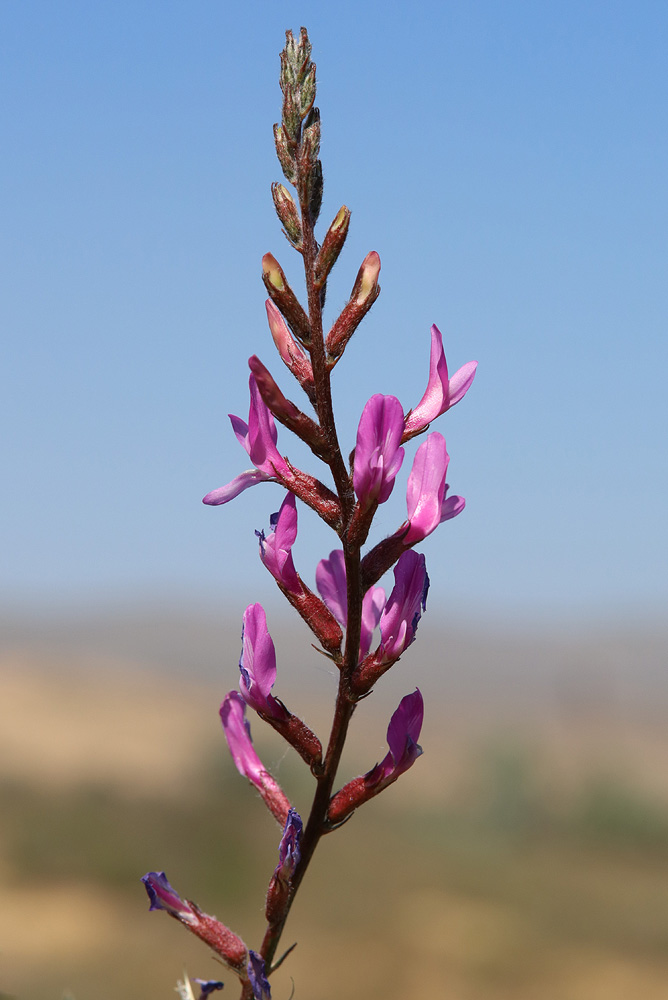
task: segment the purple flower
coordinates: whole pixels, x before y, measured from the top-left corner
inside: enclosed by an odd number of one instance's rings
[[[403,553],[394,568],[395,584],[380,619],[381,642],[379,647],[380,663],[387,663],[396,661],[414,640],[422,610],[426,609],[426,602],[429,585],[424,556],[410,550]]]
[[[285,824],[290,807],[290,804],[281,788],[265,768],[253,747],[249,724],[245,718],[245,703],[239,692],[231,691],[224,699],[220,708],[220,715],[225,735],[232,758],[239,772],[254,784],[270,810],[281,825]]]
[[[447,364],[443,348],[441,332],[432,324],[431,335],[430,371],[427,388],[420,402],[406,417],[403,438],[404,442],[424,430],[430,422],[456,404],[465,395],[473,381],[477,366],[476,360],[463,365],[449,380]]]
[[[403,773],[408,770],[423,751],[417,741],[421,730],[424,712],[423,698],[418,688],[414,692],[404,697],[391,718],[387,732],[389,751],[383,760],[364,776],[365,783],[378,791],[392,783]]]
[[[263,531],[256,532],[259,540],[260,557],[266,567],[281,586],[294,593],[300,593],[302,589],[293,561],[291,550],[297,535],[297,521],[296,498],[292,493],[288,492],[278,512],[271,515],[270,524],[272,531],[266,538]]]
[[[265,610],[257,603],[247,607],[243,617],[242,640],[242,651],[239,663],[240,673],[240,691],[245,702],[257,712],[276,719],[285,719],[288,712],[270,693],[276,678],[276,661],[275,648],[267,627]]]
[[[300,841],[303,827],[303,823],[299,814],[295,809],[291,808],[288,814],[283,834],[279,846],[279,864],[274,873],[276,877],[280,877],[286,880],[291,877],[300,859]]]
[[[269,983],[266,976],[264,959],[257,953],[250,948],[247,970],[248,978],[252,986],[254,1000],[271,1000],[271,993]]]
[[[249,381],[251,399],[248,424],[233,414],[229,415],[235,435],[248,454],[255,467],[242,473],[225,486],[211,492],[202,499],[205,504],[216,505],[227,503],[246,489],[259,482],[275,480],[285,473],[289,474],[289,467],[276,448],[277,432],[273,417],[262,399],[258,389],[255,377],[251,375]]]
[[[417,450],[407,485],[407,508],[409,529],[403,539],[404,545],[412,545],[424,539],[442,522],[455,516],[463,510],[465,505],[464,498],[457,496],[447,497],[448,486],[445,481],[449,460],[445,439],[437,432],[433,432]]]
[[[224,982],[210,980],[206,981],[198,978],[194,980],[200,987],[200,994],[198,1000],[206,1000],[210,993],[224,988]]]
[[[366,509],[374,503],[384,503],[392,492],[394,481],[403,461],[404,451],[400,446],[404,426],[403,409],[397,397],[375,394],[365,405],[358,428],[354,460],[353,480],[354,488],[362,508]]]
[[[327,560],[321,560],[316,569],[316,584],[319,592],[325,603],[339,623],[345,627],[347,623],[347,589],[344,550],[333,550]],[[360,660],[364,658],[369,651],[374,630],[378,626],[385,603],[385,592],[382,587],[372,586],[364,595],[362,607],[362,623],[360,641]]]
[[[181,899],[167,880],[165,872],[150,872],[141,878],[150,900],[150,910],[165,910],[183,922],[193,924],[197,922],[197,913],[189,903]]]

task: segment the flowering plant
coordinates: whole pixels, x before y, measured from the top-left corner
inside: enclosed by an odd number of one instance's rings
[[[423,752],[418,742],[425,708],[419,688],[404,696],[390,720],[387,732],[388,753],[380,762],[335,790],[336,778],[351,718],[357,706],[414,641],[429,587],[425,558],[412,548],[464,507],[463,497],[447,495],[448,452],[441,433],[431,432],[415,453],[406,493],[407,516],[394,533],[361,555],[377,508],[389,500],[405,455],[403,446],[462,398],[473,381],[477,362],[468,362],[450,378],[439,328],[432,326],[428,385],[419,403],[406,411],[396,396],[373,394],[363,409],[349,466],[340,451],[329,380],[352,335],[379,295],[379,254],[372,252],[365,257],[343,310],[325,335],[323,312],[328,277],[346,240],[351,212],[343,205],[319,245],[313,232],[321,206],[323,183],[320,159],[320,116],[315,101],[315,66],[305,28],[296,40],[288,30],[281,60],[282,118],[274,128],[275,147],[286,180],[296,188],[296,202],[283,184],[272,185],[274,205],[288,242],[303,258],[308,309],[303,308],[275,258],[269,253],[262,260],[269,326],[278,354],[308,398],[315,416],[309,416],[283,394],[267,368],[254,354],[249,360],[250,409],[247,422],[230,414],[233,431],[253,466],[203,498],[206,505],[224,505],[258,482],[278,482],[287,492],[278,512],[270,517],[270,533],[258,532],[260,557],[288,602],[296,609],[338,671],[339,683],[327,745],[272,692],[277,678],[276,653],[261,603],[251,604],[244,613],[238,689],[226,694],[219,711],[223,729],[236,769],[253,784],[282,829],[278,864],[267,887],[265,935],[255,951],[224,925],[178,895],[161,871],[143,877],[152,909],[163,909],[204,941],[239,979],[242,1000],[270,998],[269,978],[285,956],[276,957],[288,913],[320,839],[405,773]],[[315,781],[313,799],[304,822],[253,748],[247,708],[278,732],[306,763]],[[301,578],[291,555],[298,528],[297,500],[314,511],[337,534],[339,545],[315,569],[316,594]],[[329,471],[334,488],[292,465],[279,451],[276,421],[302,440]],[[222,987],[220,982],[197,980],[201,998]],[[393,567],[394,585],[388,598],[378,582]],[[195,997],[190,982],[178,984],[182,996]]]

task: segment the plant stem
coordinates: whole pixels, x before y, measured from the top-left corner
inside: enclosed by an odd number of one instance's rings
[[[291,892],[280,918],[268,926],[260,952],[269,972],[293,901],[321,837],[328,832],[326,820],[333,787],[356,702],[350,688],[350,680],[358,661],[361,629],[362,592],[361,587],[360,546],[348,543],[347,532],[355,505],[354,491],[339,445],[332,404],[330,376],[325,349],[320,292],[315,286],[314,267],[318,248],[308,205],[302,193],[306,186],[298,183],[302,216],[304,264],[311,334],[310,350],[315,384],[317,413],[332,456],[329,464],[341,505],[343,526],[341,533],[347,576],[347,610],[346,643],[333,719],[322,773],[318,778],[310,813],[300,843],[300,861],[293,875]]]

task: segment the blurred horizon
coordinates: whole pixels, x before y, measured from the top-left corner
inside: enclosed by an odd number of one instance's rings
[[[176,888],[256,943],[263,929],[261,902],[276,856],[277,828],[229,760],[218,718],[220,699],[238,683],[241,619],[248,603],[263,603],[277,651],[276,695],[326,739],[335,673],[259,561],[256,537],[284,496],[275,484],[262,484],[225,507],[203,507],[200,498],[248,466],[226,416],[248,414],[248,356],[257,352],[288,395],[300,401],[274,351],[266,321],[259,261],[270,250],[301,296],[302,276],[274,215],[269,185],[281,177],[271,138],[279,112],[278,62],[286,28],[308,27],[317,65],[325,189],[319,236],[344,202],[352,210],[351,235],[331,278],[325,320],[333,322],[369,249],[380,253],[382,294],[336,367],[333,389],[343,454],[349,453],[365,401],[376,392],[397,395],[407,411],[425,391],[431,323],[442,330],[450,372],[475,357],[479,370],[467,398],[433,424],[448,441],[450,490],[466,497],[467,509],[421,544],[432,585],[416,641],[356,711],[339,779],[364,772],[386,753],[386,725],[400,698],[419,685],[425,697],[424,752],[413,769],[322,844],[291,918],[286,943],[301,942],[272,982],[276,999],[419,1000],[435,992],[450,1000],[663,1000],[668,992],[668,623],[668,535],[665,518],[668,339],[668,129],[668,6],[658,0],[545,4],[483,0],[253,4],[139,0],[26,0],[0,8],[0,125],[7,154],[0,160],[3,369],[0,516],[5,527],[0,589],[0,1000],[76,1000],[171,996],[177,975],[219,976],[203,945],[147,907],[139,876],[165,868]],[[302,810],[309,806],[302,763],[255,717],[252,732],[263,759]],[[307,584],[338,539],[300,504],[294,564]],[[417,441],[410,443],[392,497],[379,508],[369,546],[395,530],[405,517],[405,484]],[[280,428],[279,449],[311,473],[317,463]]]
[[[126,591],[235,595],[243,605],[262,598],[254,532],[280,504],[281,490],[262,484],[225,508],[203,508],[200,497],[231,479],[248,464],[225,415],[247,413],[247,357],[256,351],[291,395],[267,329],[259,260],[273,251],[300,293],[299,261],[281,236],[268,189],[280,177],[271,131],[279,111],[278,56],[286,28],[309,27],[318,71],[325,179],[321,234],[343,202],[352,210],[351,232],[328,293],[327,320],[333,320],[368,249],[380,252],[382,294],[335,371],[334,390],[344,451],[349,451],[364,402],[376,391],[398,395],[406,409],[420,398],[427,378],[430,323],[440,325],[451,371],[477,357],[479,370],[468,397],[433,425],[448,440],[450,489],[468,499],[464,514],[440,528],[424,546],[433,582],[432,605],[519,619],[659,614],[668,602],[668,534],[665,529],[668,321],[665,277],[668,252],[667,8],[661,3],[531,5],[524,0],[403,4],[257,4],[254,15],[228,4],[143,3],[28,0],[2,9],[0,126],[9,155],[0,163],[3,362],[4,367],[1,516],[5,526],[0,592],[35,605]],[[302,507],[295,559],[306,580],[334,542]],[[391,500],[381,508],[371,544],[401,524],[412,444]],[[281,429],[278,445],[295,461],[316,468]]]

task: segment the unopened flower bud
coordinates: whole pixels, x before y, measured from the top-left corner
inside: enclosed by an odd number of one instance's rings
[[[314,165],[319,156],[321,136],[320,113],[318,108],[313,107],[304,123],[301,145],[301,154],[309,164]]]
[[[290,148],[285,131],[281,125],[274,124],[274,136],[277,155],[285,177],[290,183],[294,183],[297,178],[297,170],[295,160]]]
[[[309,211],[312,224],[315,224],[319,216],[322,204],[323,190],[323,174],[321,160],[316,160],[308,179],[308,199]]]
[[[301,224],[295,203],[289,192],[282,184],[274,183],[271,188],[272,194],[277,214],[284,227],[285,233],[292,244],[297,248],[301,247],[302,237],[302,231]]]
[[[295,101],[295,96],[292,87],[286,87],[284,93],[282,111],[282,124],[288,136],[294,140],[297,139],[301,122],[301,118],[298,107]]]
[[[381,267],[380,257],[377,252],[372,251],[366,257],[358,273],[351,297],[357,305],[363,305],[372,295],[374,302],[379,292],[378,282],[378,278]]]
[[[272,254],[268,253],[262,257],[263,281],[270,297],[285,318],[295,336],[303,343],[308,344],[311,335],[309,319],[289,284],[282,269]]]
[[[281,358],[305,391],[312,403],[315,403],[315,389],[313,373],[311,363],[292,336],[279,310],[269,298],[265,303],[270,328],[274,342]]]
[[[339,211],[328,229],[317,257],[315,265],[315,282],[318,288],[322,288],[326,281],[339,255],[347,237],[351,213],[344,204]]]
[[[300,88],[300,109],[301,117],[305,118],[310,111],[314,102],[316,91],[316,66],[312,63],[310,68]]]
[[[377,252],[372,251],[365,257],[357,276],[349,300],[327,336],[326,341],[326,346],[332,365],[340,358],[347,344],[361,321],[376,300],[380,292],[378,277],[381,266],[380,258]]]

